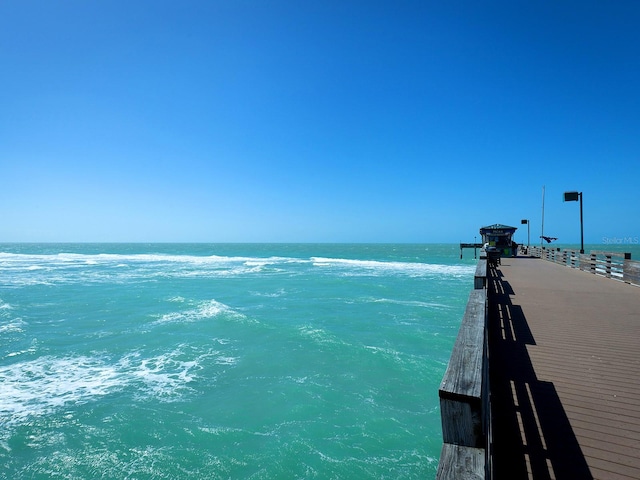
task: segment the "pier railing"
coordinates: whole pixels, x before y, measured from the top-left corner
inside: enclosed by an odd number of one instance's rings
[[[529,255],[567,266],[635,285],[640,286],[640,262],[631,259],[631,253],[610,252],[602,251],[592,251],[588,254],[580,254],[578,250],[564,249],[549,249],[537,247],[530,247],[529,251]]]
[[[474,278],[474,290],[471,291],[458,335],[453,348],[449,363],[443,378],[439,391],[443,436],[443,444],[436,479],[441,480],[451,480],[463,478],[490,478],[490,402],[489,389],[487,319],[487,260],[481,254]]]
[[[463,478],[492,479],[492,455],[491,410],[489,386],[488,315],[487,283],[490,267],[485,252],[481,251],[474,278],[474,288],[471,292],[453,350],[439,390],[443,438],[443,443],[436,480],[455,480]],[[629,253],[593,251],[588,254],[581,254],[576,250],[547,249],[538,247],[530,247],[526,254],[573,268],[640,286],[640,262],[632,261]]]

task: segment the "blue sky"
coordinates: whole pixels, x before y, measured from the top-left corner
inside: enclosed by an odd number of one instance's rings
[[[561,202],[564,190],[584,191],[585,243],[601,243],[603,238],[640,236],[639,168],[640,159],[640,3],[636,1],[351,1],[72,1],[3,0],[0,4],[0,241],[373,242],[471,242],[481,226],[499,222],[520,227],[520,219],[530,218],[532,239],[540,235],[542,189],[545,185],[545,233],[568,243],[579,243],[579,204]]]

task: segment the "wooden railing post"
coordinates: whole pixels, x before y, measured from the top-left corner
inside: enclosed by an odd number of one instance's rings
[[[483,392],[482,383],[485,365],[485,333],[487,293],[485,289],[474,289],[470,294],[458,336],[454,345],[450,360],[439,390],[444,444],[448,443],[473,447],[485,447],[483,427],[482,396]]]
[[[486,258],[481,258],[478,262],[475,273],[474,278],[474,289],[481,289],[486,288],[487,282],[487,262]]]
[[[487,479],[487,451],[490,426],[490,416],[488,362],[487,307],[487,288],[475,288],[470,293],[469,298],[453,350],[439,390],[443,438],[443,445],[436,475],[436,480],[457,480],[462,478]],[[486,283],[486,259],[481,259],[476,271],[475,284]],[[485,270],[483,280],[480,262],[484,262]]]
[[[631,253],[624,253],[623,272],[623,281],[631,284],[640,285],[640,263],[636,261],[632,261],[631,257]]]

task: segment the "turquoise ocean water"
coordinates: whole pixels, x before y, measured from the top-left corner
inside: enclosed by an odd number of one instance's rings
[[[472,285],[475,260],[468,250],[461,261],[458,245],[89,244],[0,244],[0,478],[126,479],[434,478],[441,446],[441,432],[438,390]]]
[[[123,479],[434,478],[441,446],[438,390],[472,285],[476,260],[468,249],[461,261],[458,245],[194,244],[0,244],[0,478]],[[631,251],[640,258],[637,244],[629,245],[587,245],[584,249]]]

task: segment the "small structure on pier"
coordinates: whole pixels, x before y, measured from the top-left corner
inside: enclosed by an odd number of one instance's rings
[[[495,224],[489,226],[481,227],[479,232],[482,237],[482,243],[460,243],[460,259],[463,255],[463,248],[474,248],[474,258],[477,258],[476,250],[486,248],[486,254],[492,253],[492,256],[501,257],[505,257],[516,256],[517,252],[517,244],[511,239],[518,228],[500,224]]]
[[[513,235],[518,228],[500,224],[495,224],[480,228],[480,233],[482,237],[483,244],[493,250],[495,248],[502,257],[507,257],[516,256],[517,252],[517,244],[512,239]]]

